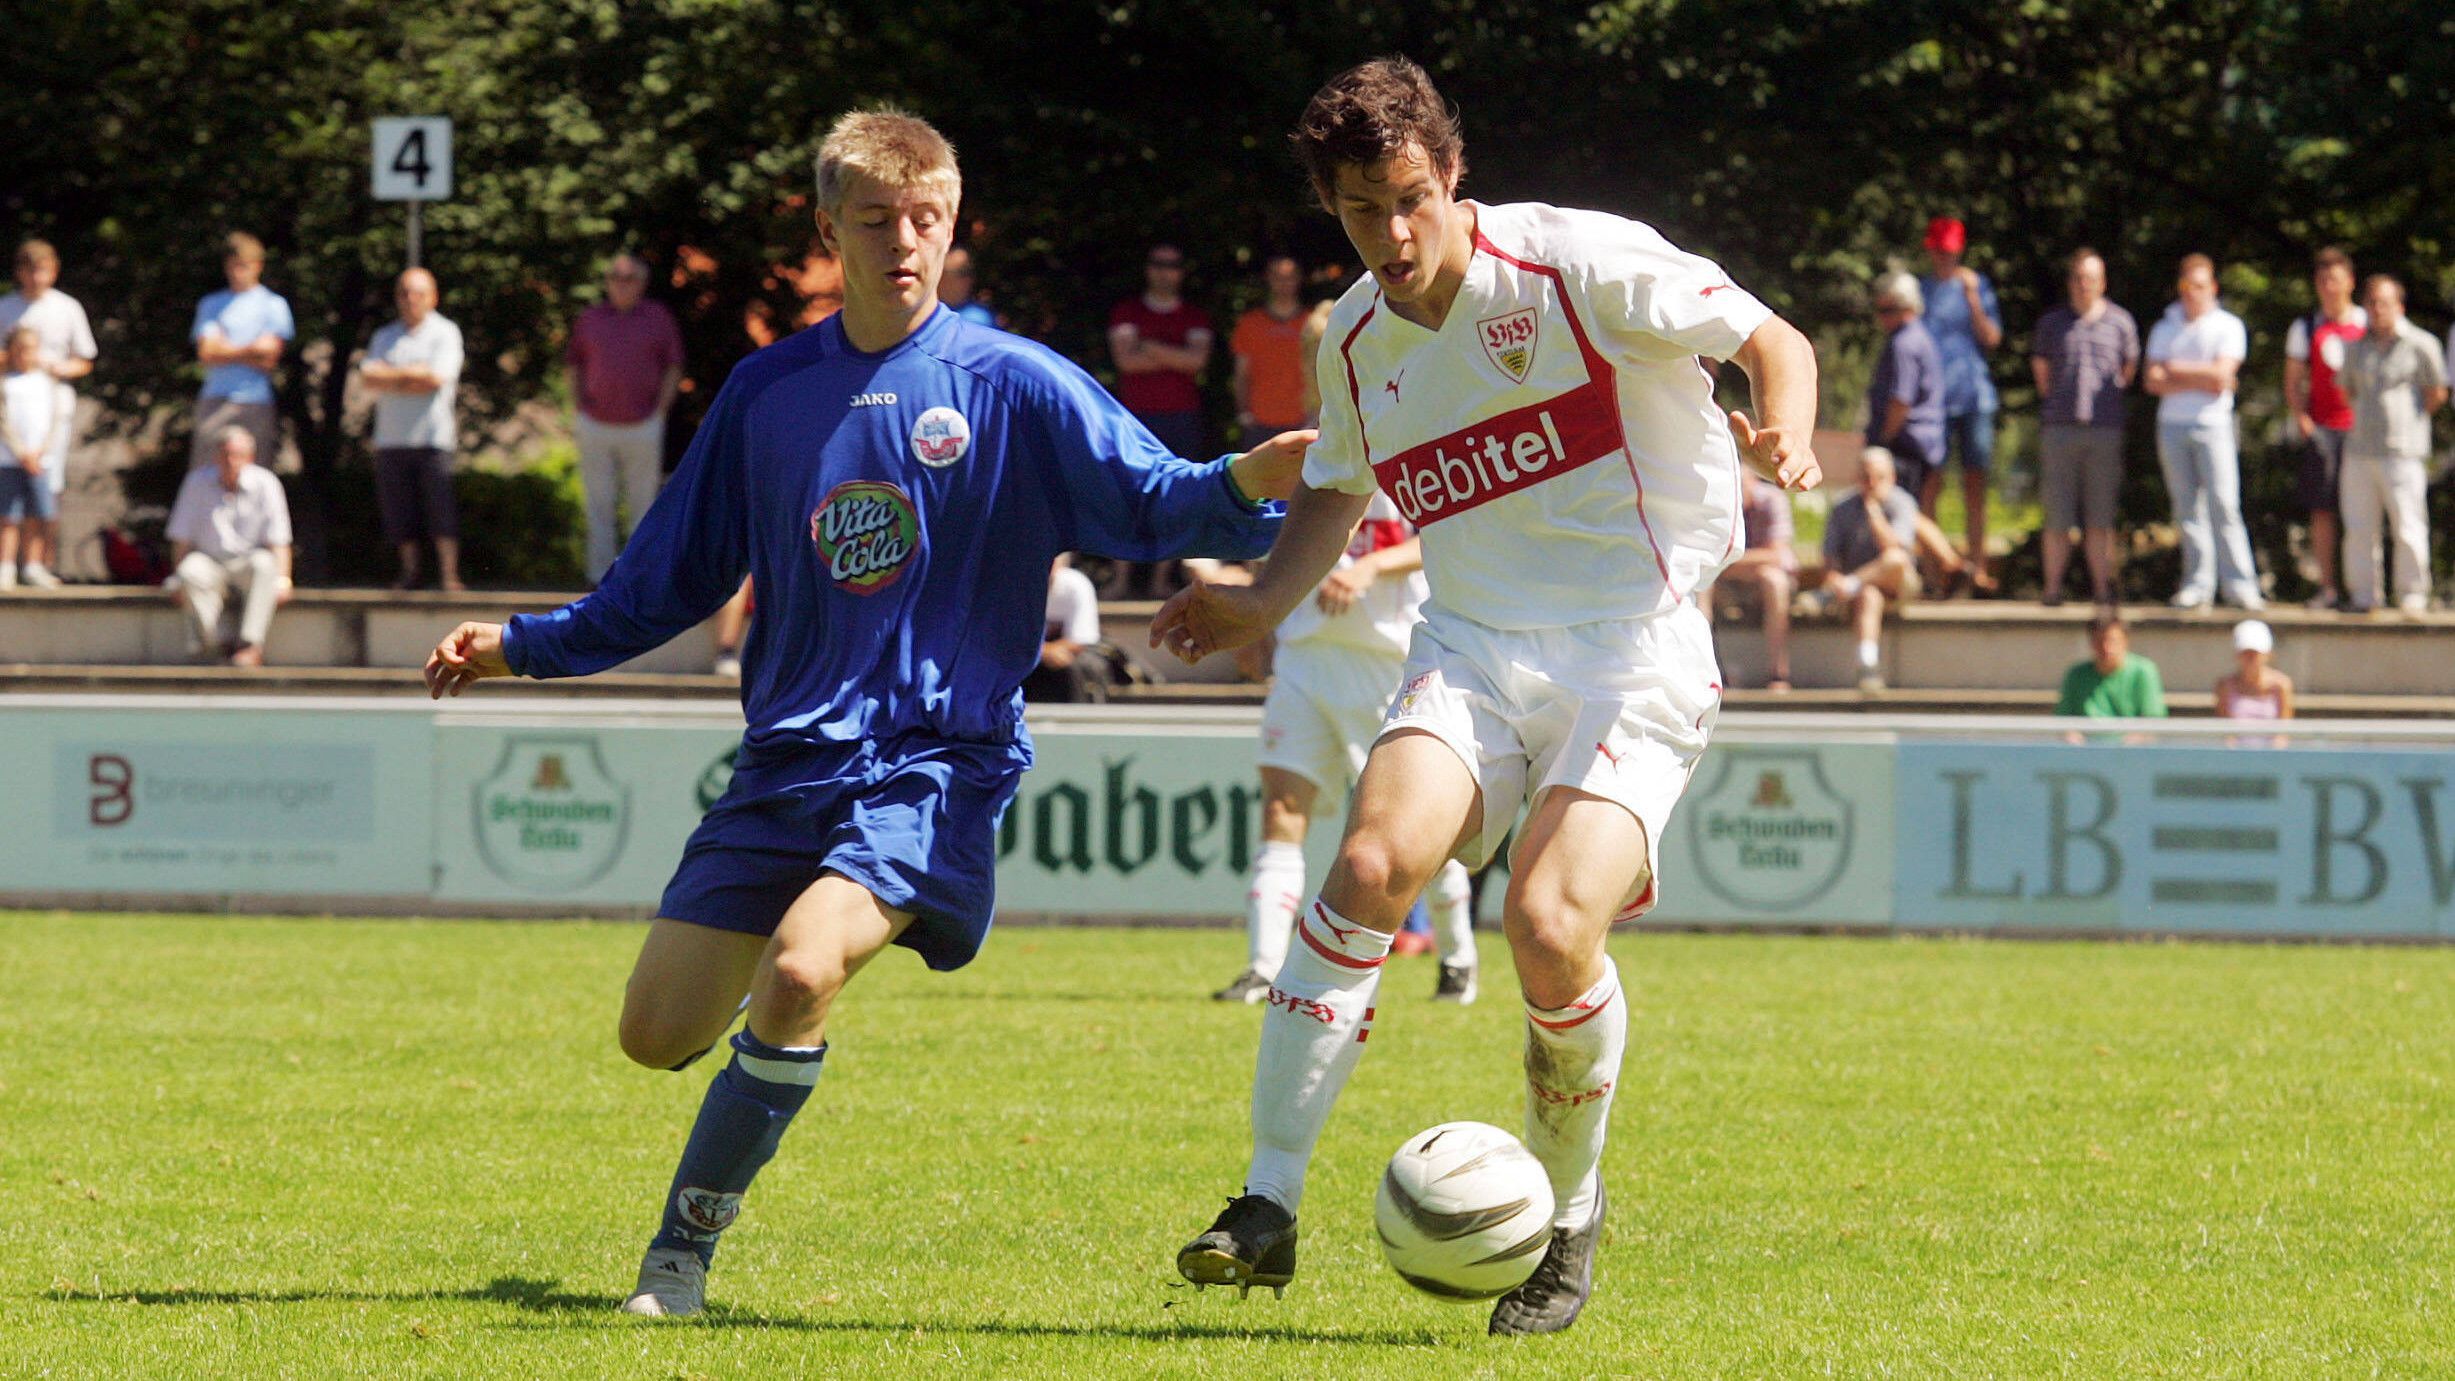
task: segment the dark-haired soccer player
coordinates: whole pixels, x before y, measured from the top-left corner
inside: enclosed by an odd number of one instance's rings
[[[972,960],[991,925],[994,830],[1032,756],[1018,688],[1039,654],[1047,571],[1056,554],[1074,549],[1129,559],[1258,555],[1278,526],[1273,498],[1292,488],[1309,432],[1289,432],[1230,462],[1198,465],[1172,456],[1082,371],[1048,350],[944,310],[936,293],[961,193],[954,150],[924,121],[886,110],[844,116],[822,144],[817,166],[818,229],[844,266],[843,311],[750,357],[733,371],[679,468],[596,593],[549,614],[456,628],[426,665],[433,694],[457,693],[479,677],[584,675],[624,661],[702,622],[754,575],[761,607],[743,655],[747,731],[731,786],[690,840],[631,976],[619,1030],[625,1054],[649,1068],[680,1068],[714,1045],[748,992],[748,1022],[705,1096],[626,1310],[655,1317],[698,1313],[715,1244],[819,1076],[827,1014],[849,977],[892,943],[947,971]]]
[[[1493,1333],[1551,1332],[1572,1324],[1588,1295],[1605,1204],[1597,1169],[1626,1036],[1626,1008],[1605,942],[1612,921],[1638,916],[1655,899],[1655,847],[1714,725],[1721,689],[1702,597],[1741,545],[1741,463],[1792,489],[1814,486],[1815,360],[1808,342],[1709,261],[1680,251],[1649,227],[1608,214],[1458,200],[1465,163],[1457,121],[1418,66],[1383,58],[1334,77],[1304,110],[1294,141],[1322,205],[1336,214],[1369,272],[1338,304],[1320,350],[1322,425],[1271,560],[1252,587],[1190,587],[1160,611],[1152,634],[1186,656],[1258,639],[1322,580],[1376,486],[1419,528],[1430,593],[1398,694],[1362,775],[1338,858],[1269,994],[1253,1095],[1254,1150],[1243,1193],[1177,1259],[1196,1284],[1284,1285],[1295,1272],[1296,1217],[1309,1155],[1370,1030],[1378,971],[1408,904],[1447,858],[1479,864],[1532,806],[1520,830],[1503,921],[1525,999],[1526,1143],[1548,1170],[1558,1204],[1554,1229],[1518,1246],[1546,1253],[1530,1279],[1495,1305]],[[1737,362],[1750,379],[1762,425],[1718,410],[1701,356]]]

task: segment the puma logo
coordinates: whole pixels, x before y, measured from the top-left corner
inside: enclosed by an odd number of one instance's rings
[[[1400,393],[1403,371],[1384,383],[1384,387],[1394,400],[1402,401]]]
[[[1700,297],[1708,297],[1715,292],[1735,289],[1735,285],[1726,282],[1721,284],[1710,286],[1700,290]]]
[[[1625,758],[1625,751],[1615,753],[1606,743],[1598,742],[1596,746],[1596,751],[1616,768],[1622,766]]]
[[[1340,946],[1344,947],[1350,937],[1360,930],[1360,926],[1341,927],[1330,920],[1325,910],[1317,905],[1316,916],[1323,928],[1330,932]]]

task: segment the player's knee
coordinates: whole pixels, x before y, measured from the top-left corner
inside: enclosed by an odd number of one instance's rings
[[[1348,890],[1384,907],[1394,904],[1403,909],[1420,888],[1424,878],[1411,875],[1398,849],[1388,840],[1369,833],[1357,833],[1342,844],[1336,868]]]
[[[1596,943],[1597,929],[1563,890],[1537,880],[1513,886],[1504,906],[1503,931],[1521,962],[1538,961],[1550,966],[1579,958]]]
[[[778,953],[773,960],[767,997],[774,1005],[791,1011],[813,1015],[822,1012],[844,985],[849,973],[841,955],[823,948],[791,948]]]
[[[698,1051],[696,1033],[684,1031],[662,1014],[651,1010],[626,1006],[619,1023],[618,1040],[625,1057],[644,1067],[661,1070],[673,1069]]]

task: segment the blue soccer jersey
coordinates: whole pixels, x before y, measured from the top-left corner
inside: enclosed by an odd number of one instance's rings
[[[812,859],[870,885],[888,904],[987,925],[989,838],[1010,792],[980,789],[1030,761],[1019,686],[1039,657],[1051,560],[1066,550],[1143,561],[1181,555],[1258,557],[1275,539],[1281,508],[1239,496],[1221,463],[1198,464],[1172,456],[1083,370],[1043,347],[938,309],[914,334],[882,353],[853,349],[835,317],[752,355],[733,371],[679,467],[596,592],[548,614],[515,616],[504,629],[504,654],[515,673],[538,678],[592,674],[652,648],[706,620],[751,576],[759,608],[742,656],[747,737],[733,788],[704,823],[685,860],[721,852],[728,836],[767,857],[838,842]],[[708,904],[708,924],[770,930],[802,869],[798,861],[755,898]],[[905,789],[896,823],[865,831],[864,791],[914,783],[918,769],[936,785]],[[978,837],[949,858],[941,829]],[[941,792],[949,771],[968,788]]]

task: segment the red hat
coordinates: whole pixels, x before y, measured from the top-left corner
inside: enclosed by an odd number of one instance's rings
[[[1930,219],[1923,244],[1927,250],[1959,255],[1965,250],[1967,239],[1966,227],[1959,219],[1947,216]]]

